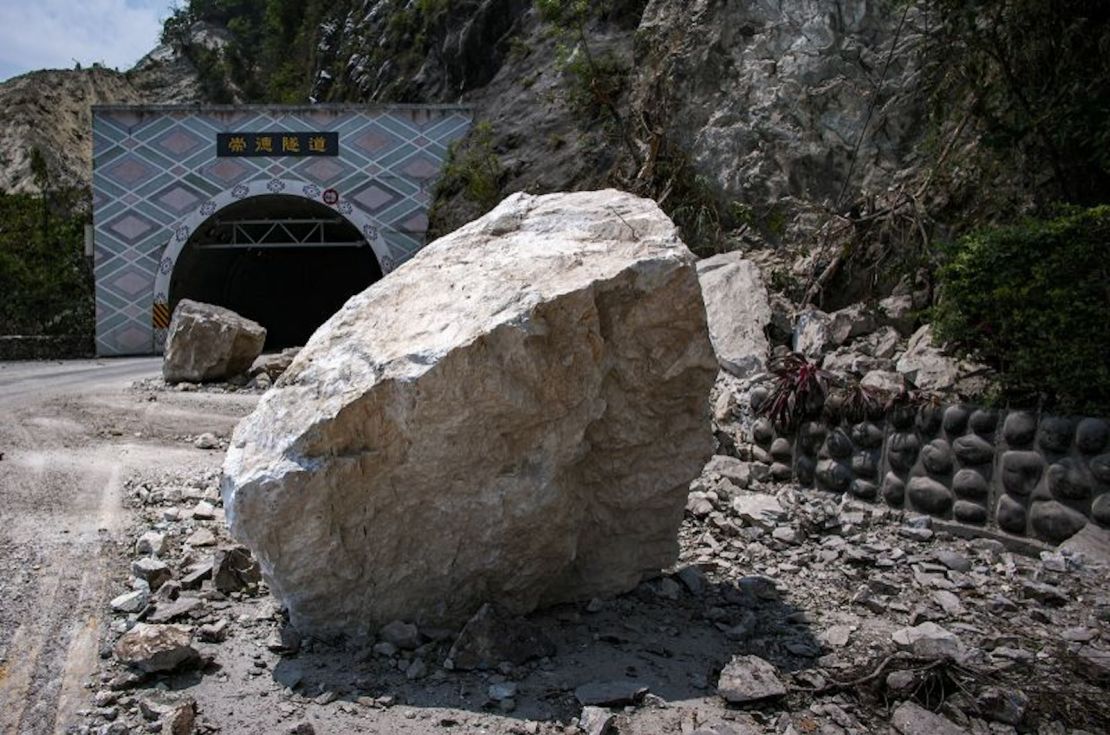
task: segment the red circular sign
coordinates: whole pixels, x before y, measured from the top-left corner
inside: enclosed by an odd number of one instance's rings
[[[339,193],[334,189],[328,189],[323,192],[322,198],[324,203],[328,205],[335,205],[339,200]]]

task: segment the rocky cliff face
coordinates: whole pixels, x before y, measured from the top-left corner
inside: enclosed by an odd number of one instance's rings
[[[669,201],[672,209],[712,207],[711,217],[749,243],[794,242],[812,234],[814,214],[849,209],[865,194],[881,193],[918,173],[924,118],[919,84],[922,13],[916,8],[862,0],[782,2],[725,2],[661,0],[603,3],[585,25],[585,41],[540,15],[533,3],[509,0],[454,3],[436,20],[424,20],[422,45],[384,56],[382,51],[397,47],[397,18],[414,11],[409,3],[379,0],[351,8],[346,17],[321,29],[321,68],[313,89],[313,98],[461,102],[474,106],[477,119],[490,122],[502,190],[551,191],[615,183]],[[572,98],[581,85],[607,84],[614,90],[612,110],[575,111]],[[474,216],[476,208],[457,192],[449,192],[438,211],[441,229],[448,230]],[[588,52],[603,68],[606,79],[575,78],[573,57]],[[559,46],[573,49],[570,63],[556,64]]]

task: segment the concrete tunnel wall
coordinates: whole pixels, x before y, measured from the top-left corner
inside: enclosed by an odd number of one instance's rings
[[[230,205],[253,197],[279,194],[303,198],[331,209],[354,225],[366,241],[382,274],[388,273],[424,247],[431,193],[451,143],[464,136],[472,121],[468,110],[451,106],[320,106],[304,107],[244,106],[98,106],[93,109],[93,171],[94,271],[96,290],[96,347],[98,356],[152,354],[162,351],[170,316],[172,282],[182,252],[188,269],[190,236],[209,218]],[[338,155],[221,157],[217,155],[219,134],[280,132],[336,134]],[[321,251],[304,251],[302,258],[329,258]],[[336,287],[346,288],[343,274],[335,274]],[[322,261],[315,270],[326,273],[332,268]]]

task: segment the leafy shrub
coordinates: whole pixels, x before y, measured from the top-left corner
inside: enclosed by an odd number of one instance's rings
[[[92,276],[83,252],[85,216],[71,213],[79,195],[71,192],[53,192],[46,197],[17,194],[0,194],[0,334],[55,335],[92,335],[94,318]]]
[[[1110,4],[1102,0],[926,0],[924,7],[931,11],[926,76],[936,107],[959,118],[967,106],[983,132],[980,142],[996,153],[1007,168],[1024,174],[1036,189],[1044,189],[1045,199],[1090,204],[1102,203],[1110,193]]]
[[[942,291],[934,325],[939,338],[954,342],[968,354],[999,370],[1003,399],[1014,404],[1040,404],[1059,411],[1110,413],[1110,205],[1087,210],[1074,210],[1054,220],[1028,220],[1016,226],[985,229],[968,236],[950,248],[939,273]]]
[[[430,221],[429,236],[439,236],[446,233],[441,227],[442,206],[452,196],[458,194],[469,203],[466,221],[480,216],[489,211],[501,201],[504,169],[494,149],[494,129],[488,121],[480,121],[470,132],[466,138],[451,145],[444,167],[443,174],[437,183],[434,193],[434,201],[429,216]]]
[[[820,414],[831,385],[836,382],[835,376],[809,361],[800,353],[790,353],[772,363],[771,370],[775,376],[774,386],[769,396],[759,406],[758,413],[770,419],[780,431],[792,431],[803,419]]]

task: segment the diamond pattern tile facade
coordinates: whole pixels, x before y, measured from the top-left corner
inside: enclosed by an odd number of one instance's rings
[[[341,197],[332,207],[363,233],[386,274],[415,254],[424,245],[430,193],[451,145],[470,128],[471,116],[464,108],[411,106],[379,107],[319,106],[308,108],[258,107],[227,108],[94,106],[93,123],[94,157],[93,188],[97,334],[97,352],[101,355],[151,354],[161,351],[164,332],[153,327],[153,305],[167,303],[174,264],[189,238],[209,217],[233,202],[278,191],[323,203],[324,192],[334,188]],[[336,158],[216,158],[217,133],[282,130],[339,132],[341,154]]]

